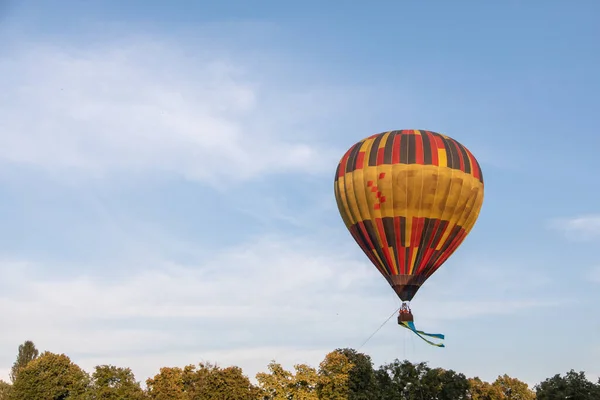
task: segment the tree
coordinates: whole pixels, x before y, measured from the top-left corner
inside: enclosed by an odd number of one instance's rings
[[[284,368],[273,360],[268,365],[269,373],[262,372],[257,374],[256,377],[264,399],[267,400],[289,400],[292,396],[294,381],[294,377],[292,373]]]
[[[515,378],[512,378],[505,374],[498,377],[492,386],[499,389],[499,390],[503,395],[502,399],[511,400],[535,400],[536,397],[534,392],[530,390],[527,384]]]
[[[294,366],[295,370],[293,394],[295,400],[318,400],[318,395],[317,390],[319,383],[319,376],[316,369],[305,364],[298,364]]]
[[[44,352],[38,357],[19,370],[11,392],[11,400],[18,400],[42,399],[47,400],[74,400],[83,399],[89,382],[89,377],[80,367],[75,364],[64,354],[56,354],[48,352]]]
[[[298,400],[318,400],[317,389],[319,382],[319,377],[317,371],[313,368],[304,364],[299,364],[294,366],[295,374],[286,370],[279,364],[274,361],[268,364],[269,373],[257,373],[256,378],[259,384],[263,400],[287,400],[291,399]]]
[[[161,400],[215,400],[219,399],[232,400],[255,400],[259,398],[260,390],[252,384],[239,367],[234,366],[223,368],[207,363],[200,363],[198,367],[191,365],[182,368],[161,368],[160,373],[146,381],[148,388],[147,392],[150,399]]]
[[[395,386],[391,376],[388,371],[384,366],[380,366],[379,370],[375,370],[375,378],[377,382],[378,390],[378,399],[381,400],[396,398],[398,393]]]
[[[372,361],[370,356],[360,353],[353,349],[348,348],[334,350],[346,356],[353,366],[349,374],[349,395],[348,400],[374,400],[378,398],[378,388]]]
[[[317,392],[319,399],[326,400],[344,400],[348,399],[349,393],[349,374],[354,365],[350,361],[344,354],[334,351],[326,355],[324,360],[319,364],[319,382],[317,388]]]
[[[423,396],[421,385],[421,381],[425,376],[429,370],[426,363],[413,364],[406,360],[401,362],[397,359],[392,362],[385,365],[380,366],[379,370],[375,373],[379,383],[380,399],[386,399],[390,398],[399,399],[413,399],[428,398]]]
[[[39,353],[33,342],[28,340],[19,346],[17,358],[11,369],[10,376],[11,381],[14,383],[17,377],[20,370],[25,367],[28,363],[32,361],[38,357]]]
[[[0,400],[9,400],[10,398],[10,393],[12,389],[12,385],[2,380],[0,380]]]
[[[129,368],[120,368],[110,365],[96,366],[94,371],[88,393],[88,400],[118,400],[122,399],[135,400],[141,400],[145,398],[145,394],[140,385],[135,379],[134,375]]]
[[[255,400],[259,398],[260,390],[250,382],[249,378],[243,374],[242,369],[236,366],[231,366],[223,368],[207,363],[200,363],[198,368],[191,366],[186,367],[187,375],[194,378],[195,384],[190,387],[189,391],[191,395],[190,399],[199,400],[214,400],[218,399],[229,400]]]
[[[420,381],[418,387],[420,396],[431,399],[444,400],[453,400],[466,399],[468,394],[469,386],[468,380],[464,374],[456,372],[452,370],[447,370],[440,368],[428,369]]]
[[[502,390],[499,386],[495,386],[487,382],[483,381],[478,377],[476,377],[468,380],[469,384],[469,394],[468,398],[475,400],[505,400],[505,396]]]
[[[456,400],[468,398],[470,385],[465,375],[441,368],[430,369],[425,362],[414,364],[406,360],[402,361],[396,360],[386,365],[382,365],[376,373],[379,389],[379,400],[392,398],[406,400],[421,399]],[[483,398],[480,400],[493,400]]]
[[[183,383],[183,370],[177,367],[173,368],[168,367],[164,367],[152,378],[148,378],[146,381],[148,395],[150,399],[159,400],[187,400],[188,396],[186,395]]]
[[[575,400],[596,400],[600,398],[600,383],[597,385],[587,379],[583,371],[578,373],[571,369],[563,378],[559,373],[535,386],[537,400],[560,400],[564,399]]]

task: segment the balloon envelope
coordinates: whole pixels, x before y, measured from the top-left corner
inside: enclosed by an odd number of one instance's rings
[[[484,188],[482,172],[478,162],[471,152],[456,140],[438,133],[421,130],[402,130],[385,132],[373,135],[357,143],[346,152],[338,164],[334,186],[336,201],[343,220],[354,239],[379,271],[388,281],[402,301],[410,301],[425,281],[441,266],[463,241],[476,222],[483,202]]]

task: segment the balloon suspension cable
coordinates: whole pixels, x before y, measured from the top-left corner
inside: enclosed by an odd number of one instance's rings
[[[357,350],[360,350],[380,329],[401,309],[399,308],[398,308],[370,335],[358,348]]]
[[[425,338],[426,336],[443,340],[446,337],[442,334],[436,334],[428,333],[416,329],[414,323],[414,318],[410,308],[410,306],[407,302],[403,302],[401,307],[399,310],[398,320],[398,324],[411,331],[423,340],[429,344],[433,346],[440,347],[445,347],[443,343],[435,343]]]

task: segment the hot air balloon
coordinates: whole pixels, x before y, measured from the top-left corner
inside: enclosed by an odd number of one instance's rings
[[[445,339],[443,334],[431,334],[416,330],[410,304],[421,286],[457,249],[474,226],[482,206],[484,195],[483,177],[479,163],[470,151],[457,141],[445,135],[425,130],[396,130],[376,134],[362,140],[350,147],[338,163],[334,185],[335,197],[342,218],[351,235],[369,259],[384,277],[402,301],[398,319],[400,325],[412,331],[428,343],[441,348],[445,345],[428,341],[424,336]]]

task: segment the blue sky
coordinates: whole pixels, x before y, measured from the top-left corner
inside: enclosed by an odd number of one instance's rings
[[[600,276],[600,191],[596,188],[600,81],[600,29],[596,22],[600,3],[582,0],[573,5],[558,1],[504,2],[374,2],[369,5],[336,1],[287,4],[275,1],[170,1],[63,1],[59,4],[39,1],[5,1],[0,9],[0,194],[0,312],[7,327],[0,338],[0,378],[6,379],[18,345],[29,338],[42,349],[66,353],[87,370],[102,362],[131,367],[142,381],[166,365],[183,365],[204,360],[240,365],[252,377],[273,358],[289,367],[300,361],[317,365],[326,352],[338,347],[358,347],[399,304],[394,294],[352,240],[336,211],[332,179],[338,160],[349,146],[368,135],[391,129],[426,129],[444,133],[466,145],[481,160],[487,192],[480,219],[463,245],[425,285],[412,303],[419,327],[447,334],[447,349],[431,348],[390,321],[363,349],[378,364],[405,357],[492,380],[504,372],[532,383],[573,368],[598,377]]]

